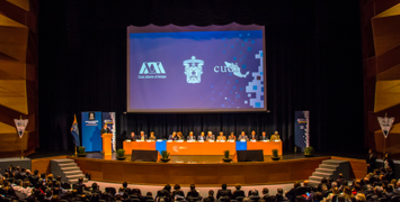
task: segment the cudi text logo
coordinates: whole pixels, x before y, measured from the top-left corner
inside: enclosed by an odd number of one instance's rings
[[[201,81],[201,76],[203,73],[202,66],[204,65],[204,61],[196,58],[195,56],[192,56],[191,59],[187,60],[184,61],[183,64],[185,67],[185,72],[187,80],[187,83],[191,83],[193,84],[200,83]]]
[[[214,68],[214,72],[218,73],[219,72],[223,73],[226,72],[230,72],[234,75],[241,78],[246,78],[249,73],[248,71],[244,74],[243,75],[240,71],[240,67],[236,64],[227,62],[225,62],[225,66],[215,66]]]
[[[165,69],[164,68],[161,62],[144,62],[139,72],[138,78],[141,79],[163,79],[167,78]]]

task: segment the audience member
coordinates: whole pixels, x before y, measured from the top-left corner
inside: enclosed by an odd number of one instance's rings
[[[218,199],[216,200],[220,200],[221,196],[222,197],[228,196],[231,200],[233,196],[232,197],[232,193],[230,189],[227,189],[227,185],[225,183],[220,187],[223,189],[218,190],[216,198]]]

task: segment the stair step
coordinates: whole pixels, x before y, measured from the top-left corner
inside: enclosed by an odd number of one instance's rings
[[[336,169],[322,168],[318,168],[317,167],[316,172],[319,172],[330,173],[331,175],[334,174],[335,170],[336,172]]]
[[[334,159],[329,159],[327,160],[323,160],[322,163],[323,164],[338,165],[342,163],[345,163],[349,161],[338,160]]]
[[[310,175],[309,180],[321,182],[321,179],[324,177],[316,176],[311,176]]]
[[[68,176],[71,175],[77,175],[82,174],[82,171],[78,169],[77,170],[69,171],[64,171],[64,174]]]
[[[61,167],[74,167],[72,166],[77,167],[77,164],[75,162],[72,162],[68,163],[63,163],[57,164]]]
[[[317,185],[320,184],[320,181],[313,180],[309,180],[309,184]]]
[[[335,169],[339,166],[336,165],[326,164],[320,164],[319,167],[320,168]]]
[[[73,159],[65,158],[63,159],[53,159],[50,161],[61,163],[74,163],[74,160]]]
[[[318,176],[327,178],[331,176],[333,174],[322,172],[316,172],[318,171],[314,172],[313,171],[312,176]]]
[[[85,177],[85,175],[83,174],[76,174],[74,175],[66,175],[66,178],[70,179],[68,180],[74,179],[78,179],[80,177]]]
[[[64,172],[72,171],[76,170],[80,170],[80,168],[76,166],[71,166],[69,167],[60,167],[60,169]]]

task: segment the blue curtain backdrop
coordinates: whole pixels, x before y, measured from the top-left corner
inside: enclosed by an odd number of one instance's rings
[[[60,1],[40,0],[39,25],[39,129],[41,150],[73,150],[73,141],[69,132],[73,119],[73,113],[78,114],[82,111],[115,111],[117,115],[117,148],[123,147],[121,142],[130,132],[153,131],[161,138],[174,131],[181,131],[186,135],[191,129],[197,134],[201,131],[224,131],[224,133],[256,130],[258,134],[265,130],[269,135],[278,129],[284,142],[284,150],[291,151],[294,147],[294,134],[293,117],[296,110],[310,110],[311,145],[320,151],[350,151],[364,149],[363,115],[363,76],[361,58],[361,39],[358,1],[339,0],[335,1],[317,0],[310,1],[252,0],[154,0],[132,1],[82,1],[78,0]],[[271,113],[247,113],[173,114],[164,113],[156,114],[123,114],[126,110],[126,29],[127,25],[144,26],[150,24],[161,25],[174,24],[180,26],[190,25],[205,26],[214,24],[223,25],[232,22],[243,24],[257,24],[265,26],[267,79],[267,105]]]

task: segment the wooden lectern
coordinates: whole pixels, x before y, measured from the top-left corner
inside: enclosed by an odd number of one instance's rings
[[[104,133],[103,135],[102,133],[103,151],[104,155],[112,155],[111,140],[113,136],[113,134],[111,133]]]

